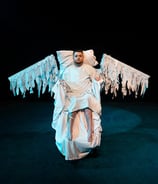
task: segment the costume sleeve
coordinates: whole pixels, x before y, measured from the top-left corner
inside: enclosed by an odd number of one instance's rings
[[[93,67],[89,65],[87,65],[86,69],[89,75],[92,79],[94,79],[100,75],[98,71]]]

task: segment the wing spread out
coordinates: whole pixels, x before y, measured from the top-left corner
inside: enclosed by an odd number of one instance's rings
[[[115,98],[119,89],[121,86],[121,91],[124,96],[129,95],[133,92],[135,93],[135,97],[144,95],[148,86],[150,76],[114,58],[104,53],[101,60],[100,65],[100,69],[97,70],[101,75],[103,80],[102,87],[105,90],[105,94],[111,93]],[[50,92],[52,97],[53,92],[52,88],[58,80],[59,71],[57,63],[55,56],[51,54],[38,62],[13,75],[8,78],[10,82],[10,90],[13,92],[14,96],[21,94],[25,97],[27,91],[33,94],[33,88],[37,87],[38,93],[39,98],[42,91],[44,94],[48,85],[48,92]]]
[[[54,56],[55,55],[50,55],[48,56],[36,63],[13,75],[9,77],[8,78],[10,82],[10,90],[13,92],[14,96],[18,95],[21,93],[25,98],[26,92],[26,91],[30,91],[28,92],[33,93],[33,88],[37,87],[35,86],[37,85],[38,92],[38,96],[39,98],[42,91],[42,95],[46,90],[46,89],[48,85],[48,91],[51,92],[51,96],[52,94],[52,88],[56,82],[58,78],[58,69],[56,60]]]
[[[104,81],[104,84],[105,94],[108,94],[109,92],[113,94],[113,98],[117,96],[117,92],[119,89],[121,83],[121,91],[123,95],[124,96],[129,95],[133,92],[135,93],[135,97],[139,96],[138,95],[142,96],[144,95],[146,90],[148,87],[149,80],[150,76],[128,65],[124,63],[123,63],[107,54],[103,54],[100,65],[100,71]]]

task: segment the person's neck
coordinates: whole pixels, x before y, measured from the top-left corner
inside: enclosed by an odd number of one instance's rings
[[[75,66],[79,67],[83,65],[83,61],[82,63],[74,63]]]

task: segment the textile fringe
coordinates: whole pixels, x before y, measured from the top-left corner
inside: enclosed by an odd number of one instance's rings
[[[14,96],[18,95],[21,93],[23,95],[23,99],[25,97],[26,93],[26,91],[29,91],[31,95],[32,92],[33,94],[33,88],[35,88],[37,83],[38,96],[39,98],[41,93],[44,94],[48,85],[48,92],[51,92],[51,97],[52,95],[52,88],[56,82],[58,78],[58,69],[56,60],[53,54],[48,56],[38,62],[15,74],[7,78],[10,82],[10,90],[13,92]]]
[[[120,87],[120,83],[121,85],[121,91],[123,95],[124,96],[129,95],[133,92],[135,94],[135,98],[137,98],[138,95],[143,96],[145,93],[148,86],[150,76],[126,64],[119,61],[120,60],[115,59],[109,55],[105,54],[102,55],[100,66],[101,66],[100,71],[104,81],[105,85],[104,84],[105,94],[108,94],[109,92],[113,94],[113,98],[117,96],[117,93]]]

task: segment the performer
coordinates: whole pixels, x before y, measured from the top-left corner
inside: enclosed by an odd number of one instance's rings
[[[21,94],[25,97],[27,91],[33,94],[33,88],[37,87],[38,91],[38,97],[40,97],[41,92],[44,94],[48,85],[48,90],[54,98],[54,108],[51,125],[55,132],[55,140],[57,148],[65,158],[65,160],[75,160],[83,158],[93,151],[96,148],[100,146],[101,142],[102,127],[101,124],[101,106],[100,91],[105,89],[105,94],[111,93],[113,97],[117,97],[117,92],[121,86],[121,91],[123,96],[129,95],[134,93],[136,98],[139,95],[143,96],[147,90],[150,76],[104,53],[101,60],[99,69],[94,68],[98,63],[92,50],[82,51],[84,50],[68,51],[62,50],[57,52],[58,66],[54,54],[48,56],[42,60],[7,78],[10,80],[10,88],[15,96]],[[121,78],[121,84],[120,81],[120,76]]]
[[[73,52],[73,63],[65,69],[61,75],[59,80],[55,86],[54,85],[53,91],[55,94],[55,106],[53,119],[52,126],[56,132],[56,143],[58,148],[65,157],[66,160],[70,160],[79,159],[85,156],[90,153],[92,149],[100,145],[101,137],[101,132],[102,130],[100,117],[101,113],[101,108],[100,97],[98,98],[100,91],[100,85],[99,81],[101,81],[100,75],[98,74],[96,69],[90,65],[84,63],[84,52],[81,50],[77,50]]]

